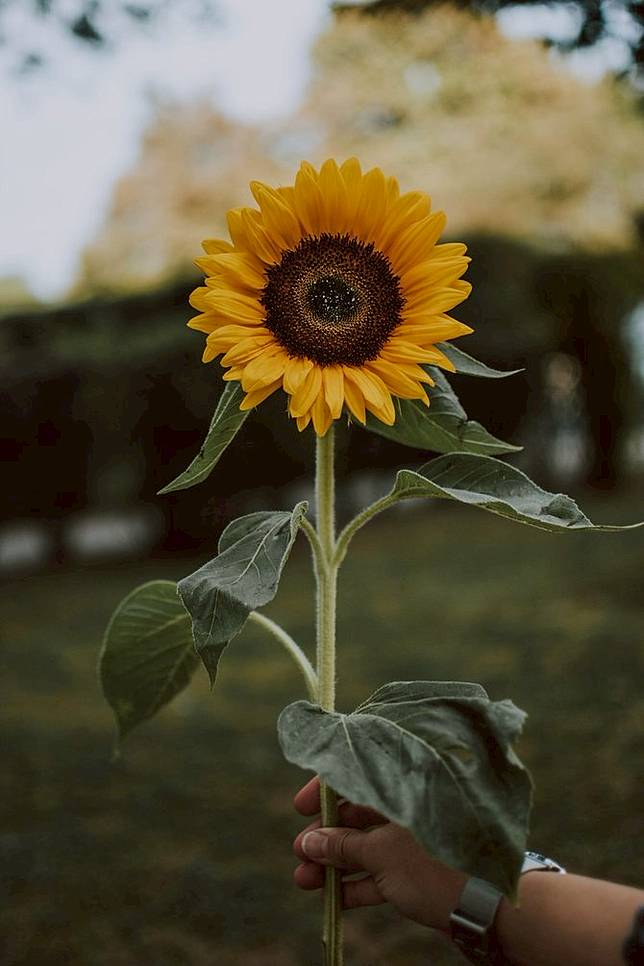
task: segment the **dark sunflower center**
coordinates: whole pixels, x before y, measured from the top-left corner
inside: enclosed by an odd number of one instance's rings
[[[404,302],[398,277],[393,273],[388,259],[371,244],[366,244],[348,235],[323,234],[304,238],[295,249],[285,251],[279,263],[267,268],[268,280],[261,297],[266,313],[266,325],[291,356],[308,358],[322,366],[340,364],[358,366],[377,357],[394,329],[400,322]]]
[[[340,323],[348,320],[354,315],[358,307],[359,302],[357,293],[340,276],[331,276],[319,279],[311,284],[307,292],[307,303],[313,314],[323,322]]]

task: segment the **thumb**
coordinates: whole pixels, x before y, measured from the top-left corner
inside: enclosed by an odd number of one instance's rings
[[[307,858],[320,864],[349,868],[357,866],[366,867],[366,840],[369,833],[350,828],[321,828],[308,832],[302,839],[301,848]]]

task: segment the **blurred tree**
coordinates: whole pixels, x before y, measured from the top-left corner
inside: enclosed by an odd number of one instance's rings
[[[396,173],[405,187],[422,187],[447,214],[450,235],[471,232],[513,236],[552,251],[573,246],[589,250],[630,248],[636,241],[635,217],[644,200],[644,131],[634,95],[609,79],[592,85],[584,84],[552,60],[543,46],[532,40],[517,41],[503,37],[492,19],[444,5],[428,8],[413,17],[398,11],[369,18],[353,9],[339,16],[315,46],[313,81],[301,117],[302,128],[316,124],[321,137],[315,151],[316,157],[357,155],[365,162]]]
[[[566,6],[576,15],[577,29],[570,39],[548,41],[564,51],[590,47],[607,39],[617,39],[630,49],[634,73],[641,75],[644,70],[644,4],[638,0],[455,0],[457,6],[470,9],[478,13],[491,14],[505,8],[539,6]],[[361,0],[357,3],[343,2],[332,4],[335,11],[358,10],[366,14],[375,16],[396,11],[415,15],[424,13],[428,8],[437,4],[437,0]]]
[[[47,64],[62,35],[68,37],[90,49],[110,49],[117,45],[132,29],[141,29],[155,21],[161,21],[171,6],[176,6],[176,0],[62,0],[0,0],[0,48],[8,59],[13,72],[18,75],[28,75]],[[218,23],[217,0],[180,0],[186,18],[211,23]]]
[[[250,199],[247,183],[261,171],[269,177],[277,176],[279,167],[267,163],[260,132],[223,119],[206,102],[191,106],[160,104],[156,120],[143,137],[138,164],[117,183],[106,222],[96,240],[88,246],[82,256],[79,282],[72,293],[72,297],[140,289],[160,284],[169,277],[197,275],[191,261],[200,253],[199,241],[225,232],[225,214],[228,209]]]

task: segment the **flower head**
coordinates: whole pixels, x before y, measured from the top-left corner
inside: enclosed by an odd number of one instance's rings
[[[472,286],[460,279],[467,267],[466,246],[460,243],[436,244],[446,223],[443,212],[431,213],[430,200],[423,192],[400,193],[398,182],[375,168],[363,174],[355,157],[339,166],[330,159],[318,170],[302,162],[293,186],[273,188],[259,182],[250,183],[258,208],[236,208],[227,213],[231,241],[207,240],[203,244],[206,255],[195,261],[206,274],[205,284],[192,293],[190,303],[201,313],[187,324],[207,334],[204,363],[222,354],[225,380],[239,380],[246,394],[240,408],[252,408],[280,388],[288,395],[288,409],[301,431],[312,421],[316,433],[323,436],[346,405],[353,417],[364,424],[367,410],[389,426],[396,420],[392,397],[430,401],[425,388],[434,384],[424,365],[430,364],[454,371],[454,366],[435,344],[473,331],[446,314],[468,296]]]

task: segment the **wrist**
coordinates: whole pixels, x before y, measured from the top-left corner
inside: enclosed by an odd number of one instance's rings
[[[456,906],[450,916],[450,935],[452,940],[467,959],[482,966],[493,966],[509,962],[503,953],[505,943],[502,938],[506,933],[505,923],[518,911],[495,886],[484,880],[472,876],[465,884]],[[538,853],[526,851],[519,883],[519,905],[526,894],[534,891],[533,882],[538,893],[553,876],[532,875],[537,872],[545,872],[565,874],[565,869],[554,861]]]

